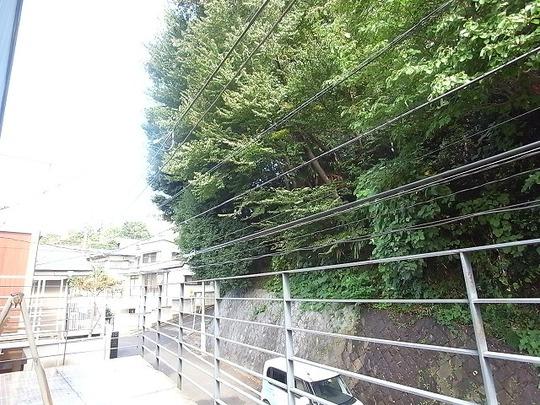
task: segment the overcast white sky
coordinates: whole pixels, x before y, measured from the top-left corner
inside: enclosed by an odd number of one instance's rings
[[[145,94],[150,84],[144,66],[148,54],[145,46],[161,28],[166,0],[25,0],[7,104],[4,126],[0,140],[0,207],[11,206],[15,208],[0,210],[0,226],[13,225],[41,228],[42,232],[60,232],[88,225],[109,224],[138,219],[149,223],[153,231],[165,228],[166,224],[158,222],[159,213],[150,200],[150,189],[133,204],[133,201],[146,185],[146,138],[141,126],[144,121],[144,108],[151,102]]]

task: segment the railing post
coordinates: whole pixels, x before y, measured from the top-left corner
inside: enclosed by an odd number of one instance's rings
[[[220,289],[219,283],[216,279],[214,282],[214,405],[218,405],[218,401],[221,400],[221,385],[219,380],[220,378],[220,361],[219,359],[221,355],[220,350],[220,308],[221,304]]]
[[[163,284],[159,284],[158,289],[158,297],[157,320],[156,327],[157,325],[156,331],[157,329],[156,340],[157,344],[156,345],[156,365],[159,370],[160,358],[161,333],[162,308],[162,306]]]
[[[142,332],[142,319],[143,295],[144,291],[143,288],[142,275],[143,274],[139,273],[139,281],[137,309],[136,313],[137,315],[137,347],[138,349],[141,345],[141,340],[139,334],[143,333]],[[131,295],[131,286],[130,288],[130,297]],[[141,352],[142,354],[142,349]]]
[[[293,335],[292,326],[292,317],[291,298],[289,276],[287,273],[282,273],[282,282],[284,313],[285,350],[285,354],[287,370],[287,393],[288,405],[295,405],[295,398],[294,394],[291,390],[291,388],[295,388],[294,367],[293,359],[294,355]]]
[[[55,316],[56,320],[56,329],[59,338],[63,335],[62,329],[63,328],[62,321],[61,312],[57,311]],[[64,291],[64,278],[60,279],[60,287],[59,292],[61,295]],[[67,294],[65,299],[66,305],[67,308]],[[67,287],[66,285],[66,289],[67,291]]]
[[[42,399],[44,405],[53,405],[53,402],[46,374],[39,357],[39,353],[35,341],[30,318],[23,293],[18,294],[20,309],[25,328],[26,335],[29,347],[33,360],[34,369],[35,369]],[[7,305],[11,306],[11,304],[5,304]],[[16,304],[18,303],[13,300]]]
[[[144,284],[143,289],[143,295],[142,316],[142,322],[141,327],[142,331],[141,336],[141,350],[143,358],[144,358],[145,350],[145,339],[146,323],[147,301],[148,286]]]
[[[476,302],[478,298],[472,267],[468,255],[464,253],[460,253],[461,264],[462,266],[467,293],[474,332],[485,393],[486,399],[488,405],[497,405],[498,403],[493,374],[487,358],[483,355],[488,350],[486,337],[483,324],[480,308]]]
[[[185,290],[185,286],[184,282],[180,282],[179,300],[178,323],[178,344],[177,348],[178,356],[178,388],[182,390],[182,383],[183,363],[182,359],[183,355],[183,330],[184,324]]]
[[[35,340],[39,342],[41,335],[42,317],[44,304],[48,301],[43,298],[45,296],[46,282],[48,280],[44,279],[46,280],[42,280],[41,286],[41,290],[39,294],[40,298],[38,302],[38,305],[37,324]]]
[[[168,270],[165,274],[165,280],[164,284],[165,286],[164,293],[166,298],[165,303],[166,306],[168,307],[172,305],[172,300],[170,299],[169,290],[169,272]]]
[[[64,332],[63,334],[64,338],[64,342],[62,360],[62,365],[65,365],[65,361],[67,348],[67,344],[69,335],[70,323],[70,310],[69,312],[70,304],[70,279],[66,282],[65,313]]]
[[[206,284],[204,281],[202,284],[202,296],[201,317],[200,321],[201,341],[201,350],[206,353],[206,339],[205,318],[205,288]]]

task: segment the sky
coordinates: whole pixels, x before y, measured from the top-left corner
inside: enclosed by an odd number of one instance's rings
[[[146,46],[162,28],[166,0],[25,0],[24,4],[6,108],[4,125],[0,139],[0,226],[39,229],[43,233],[62,233],[87,226],[100,226],[121,223],[125,220],[143,220],[154,233],[168,226],[159,219],[159,211],[151,202],[151,189],[145,188],[147,165],[146,137],[141,126],[144,122],[144,108],[152,103],[147,94],[150,82],[145,69],[148,53]]]

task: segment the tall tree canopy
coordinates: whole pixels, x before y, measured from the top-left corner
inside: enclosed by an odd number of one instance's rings
[[[149,182],[159,194],[156,198],[166,217],[181,225],[180,245],[190,252],[385,190],[537,140],[540,114],[529,111],[540,105],[540,56],[534,55],[382,129],[368,132],[371,128],[517,57],[540,43],[540,0],[456,0],[402,41],[345,80],[346,74],[443,3],[427,0],[299,0],[229,88],[220,95],[222,89],[289,3],[282,0],[272,1],[186,115],[182,113],[235,40],[260,3],[254,0],[184,0],[174,3],[168,11],[165,30],[150,47],[151,59],[147,68],[153,81],[151,93],[157,104],[147,109],[147,130],[151,160]],[[540,180],[534,159],[528,158],[415,193],[370,205],[356,211],[248,243],[239,243],[212,253],[196,256],[192,261],[199,276],[242,274],[250,271],[275,270],[499,242],[538,236],[537,211],[531,209],[488,215],[474,213],[537,199]],[[299,293],[321,292],[330,296],[418,296],[451,293],[460,282],[459,263],[453,258],[381,265],[369,272],[342,272],[336,274],[304,276],[296,285]],[[481,269],[479,283],[483,294],[509,295],[536,292],[540,282],[538,252],[532,249],[513,249],[473,257]],[[222,203],[366,131],[360,140],[314,161],[228,203]],[[336,83],[336,87],[269,132],[260,133],[325,87]],[[433,227],[422,224],[459,217]],[[190,218],[217,205],[221,206],[186,222]],[[521,114],[525,115],[504,124],[498,124]],[[273,253],[294,250],[288,254],[268,256]]]
[[[137,221],[125,221],[122,225],[118,226],[101,227],[97,228],[90,227],[80,230],[71,231],[64,235],[50,234],[43,235],[41,239],[41,243],[56,245],[75,246],[102,249],[113,249],[118,247],[118,240],[123,238],[130,239],[145,239],[151,237],[147,227],[143,222]]]

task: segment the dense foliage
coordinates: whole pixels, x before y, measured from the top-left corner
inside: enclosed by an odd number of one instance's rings
[[[443,3],[439,1],[397,0],[298,0],[276,31],[233,84],[203,116],[221,90],[288,3],[278,0],[271,3],[187,114],[180,116],[234,41],[259,3],[253,0],[184,0],[171,4],[164,33],[150,46],[151,58],[148,69],[154,84],[150,92],[157,103],[147,111],[152,187],[161,193],[156,198],[166,217],[181,225],[180,245],[186,251],[193,251],[329,208],[538,140],[540,113],[528,111],[540,105],[540,56],[534,55],[378,131],[367,132],[360,140],[192,220],[188,219],[306,161],[423,102],[460,85],[539,45],[540,0],[456,0],[405,40],[344,81],[340,82],[350,70]],[[533,158],[527,158],[401,197],[372,204],[355,211],[266,238],[193,257],[192,263],[199,277],[277,270],[501,242],[538,236],[537,209],[478,215],[484,211],[537,199],[540,177]],[[297,276],[293,285],[296,295],[327,297],[450,297],[461,293],[462,280],[458,259],[452,258],[410,261],[331,273]],[[540,283],[539,253],[533,246],[473,255],[481,296],[538,295]],[[539,329],[538,317],[530,317],[531,308],[488,310],[487,318],[507,321],[514,339]],[[334,89],[267,134],[256,135],[324,87],[339,82]],[[435,313],[443,321],[467,321],[465,308],[456,307]],[[521,118],[496,125],[525,112]]]
[[[53,234],[45,234],[40,238],[41,243],[53,245],[70,246],[74,246],[101,249],[113,249],[118,247],[119,239],[135,239],[137,240],[149,238],[150,234],[147,227],[143,222],[137,221],[126,221],[121,226],[98,227],[100,228],[88,227],[81,230],[70,231],[63,235]]]

